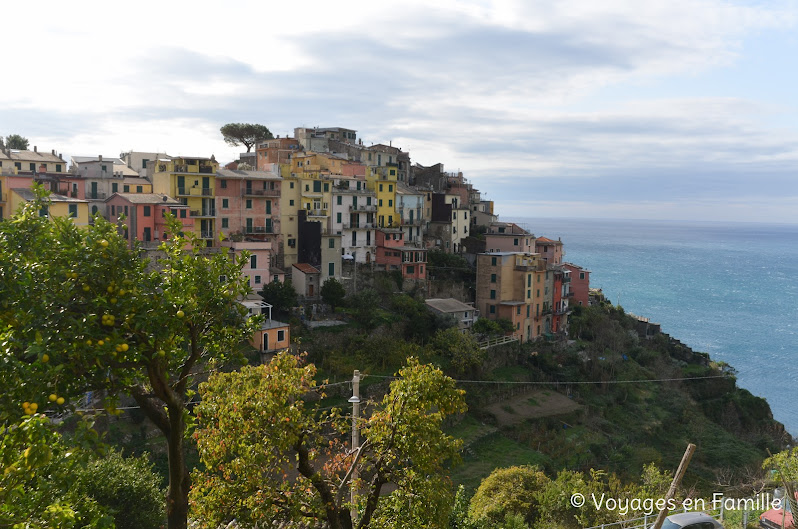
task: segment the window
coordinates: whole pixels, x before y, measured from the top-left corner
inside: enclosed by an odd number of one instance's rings
[[[580,272],[579,277],[580,275],[579,279],[581,280],[584,280],[585,278],[585,274],[584,272]]]
[[[118,192],[118,183],[112,183],[112,192],[114,193]]]
[[[393,207],[393,203],[392,199],[389,199],[388,202],[388,207]]]
[[[491,289],[490,292],[490,299],[496,299],[496,290]]]
[[[254,279],[255,284],[261,284],[261,277],[260,275],[256,275],[255,274]]]
[[[324,183],[324,192],[329,192],[329,183]]]
[[[335,248],[335,239],[333,238],[329,238],[328,245],[329,248]]]
[[[389,184],[388,189],[389,192],[392,192],[393,191],[393,187],[392,184]],[[393,171],[391,171],[391,174],[393,174]]]
[[[228,209],[229,207],[229,199],[222,199],[222,208],[224,209]]]
[[[277,333],[277,340],[280,341],[284,341],[285,339],[285,330],[278,330]]]
[[[246,202],[246,209],[252,209],[252,201],[251,199],[247,199]]]
[[[495,309],[495,305],[489,305],[489,313],[491,314],[495,314],[496,310]]]
[[[341,223],[342,221],[342,213],[340,212],[338,212],[336,216],[336,222]]]
[[[526,310],[526,316],[527,318],[530,317],[530,305],[527,305]]]
[[[219,180],[220,184],[220,188],[222,189],[226,189],[227,187],[227,182],[225,179],[221,179]]]
[[[496,266],[497,264],[497,258],[495,257],[491,257],[491,264],[492,266]]]
[[[180,218],[186,218],[187,214],[187,210],[185,208],[180,210]]]
[[[532,278],[531,274],[527,276],[527,286],[530,287],[531,287],[531,278]]]
[[[256,269],[257,267],[257,257],[256,255],[252,255],[251,257],[250,255],[250,268],[252,269]]]
[[[143,186],[137,186],[136,188],[136,192],[139,193],[143,193]]]
[[[222,228],[227,229],[225,228],[229,228],[229,219],[225,217],[224,217],[221,219],[222,223]]]
[[[146,204],[143,208],[143,216],[146,217],[150,217],[151,215],[151,206],[147,205]]]
[[[409,276],[410,275],[414,274],[414,266],[407,266],[406,268],[406,272]]]
[[[383,204],[381,203],[383,202],[382,199],[379,199],[378,204],[379,207],[382,207]]]
[[[517,306],[517,315],[520,315],[521,313],[521,306],[519,306],[521,305]]]
[[[317,193],[322,191],[322,183],[319,181],[314,181],[313,184],[313,191]]]
[[[36,169],[36,164],[34,163],[30,163],[30,169],[31,171],[35,171]]]
[[[334,276],[335,274],[335,264],[334,262],[330,262],[329,264],[328,262],[328,275],[330,276]],[[332,238],[331,241],[332,243]]]
[[[142,162],[142,166],[145,170],[147,167],[147,165],[149,161],[149,159],[143,159]]]
[[[379,191],[382,192],[383,190],[383,184],[380,184],[379,187]]]
[[[77,204],[70,204],[68,207],[69,213],[69,217],[74,218],[78,217],[77,216]]]
[[[512,243],[516,246],[520,245],[519,244],[519,240],[518,238],[514,238],[514,243]]]
[[[123,192],[128,193],[129,193],[130,187],[129,185],[124,185],[123,188]]]
[[[294,182],[290,182],[290,189],[294,189]]]
[[[340,196],[337,196],[336,203],[338,205],[342,205],[342,196],[338,195]]]
[[[288,246],[292,248],[296,247],[296,239],[290,238],[289,238],[287,242],[288,242]]]
[[[531,298],[531,290],[527,290],[527,297],[528,299]]]
[[[56,172],[61,172],[62,170],[62,165],[60,164],[56,164]]]
[[[124,208],[124,213],[127,217],[129,214],[129,209],[127,205],[125,205]]]
[[[16,169],[21,170],[21,162],[15,162],[15,165]]]
[[[491,274],[490,279],[491,283],[496,283],[497,281],[497,275],[495,274]]]
[[[294,201],[292,198],[290,201],[289,199],[289,204],[290,206],[294,206]]]
[[[272,204],[271,200],[267,200],[266,203],[266,214],[271,214],[271,209]]]

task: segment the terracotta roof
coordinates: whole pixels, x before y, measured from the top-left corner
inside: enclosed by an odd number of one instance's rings
[[[560,241],[555,241],[545,237],[540,237],[536,239],[536,243],[553,244],[562,244],[562,242]]]
[[[306,263],[298,263],[292,265],[300,271],[306,274],[318,274],[321,272],[311,265]]]

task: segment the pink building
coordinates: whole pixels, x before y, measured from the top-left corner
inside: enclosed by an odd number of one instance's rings
[[[570,271],[571,280],[570,285],[572,296],[572,304],[587,306],[589,302],[589,281],[590,271],[580,266],[567,262],[562,264],[566,270]]]
[[[109,220],[114,223],[120,222],[120,216],[125,216],[121,223],[127,226],[126,236],[132,249],[135,240],[139,240],[144,248],[154,248],[158,246],[166,228],[166,214],[170,213],[182,223],[184,232],[194,231],[194,220],[190,215],[187,206],[174,199],[162,194],[148,193],[115,193],[105,200],[105,204]]]
[[[559,240],[555,241],[544,237],[536,238],[535,247],[535,252],[541,254],[542,258],[550,265],[561,265],[564,254],[563,243]]]
[[[271,269],[271,265],[272,257],[275,252],[271,241],[235,241],[230,239],[220,242],[221,246],[230,248],[232,253],[239,255],[244,251],[248,252],[248,263],[245,264],[242,270],[242,276],[247,278],[252,289],[256,292],[261,291],[264,285],[273,281],[279,281],[283,273],[281,270],[279,274],[274,274]]]
[[[280,234],[280,199],[282,179],[275,171],[253,171],[218,169],[215,181],[216,206],[212,214],[216,216],[221,233],[226,237],[234,234],[243,236],[249,240],[255,240],[267,242],[278,242]]]
[[[490,225],[485,236],[486,252],[505,252],[536,253],[535,236],[523,228],[514,223],[508,223],[498,222]]]
[[[376,233],[375,241],[376,245],[376,264],[386,270],[401,270],[403,279],[422,280],[426,278],[427,249],[405,245],[404,234],[401,229],[378,229]]]

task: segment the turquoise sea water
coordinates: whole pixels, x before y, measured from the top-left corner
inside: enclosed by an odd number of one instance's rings
[[[785,424],[790,433],[798,435],[798,269],[798,225],[664,221],[517,218],[511,220],[522,223],[537,236],[563,239],[567,260],[591,269],[591,287],[600,287],[613,303],[619,303],[627,310],[662,324],[663,330],[696,350],[710,353],[713,359],[726,361],[737,369],[739,385],[768,400],[776,419]]]

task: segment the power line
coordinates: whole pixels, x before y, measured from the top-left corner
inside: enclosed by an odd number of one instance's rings
[[[460,383],[500,385],[553,385],[580,384],[584,385],[607,384],[655,383],[662,382],[701,380],[724,378],[730,378],[726,375],[714,375],[710,376],[651,379],[613,380],[603,381],[562,381],[558,380],[550,381],[500,381],[478,380],[462,380],[454,379],[455,382]],[[363,374],[361,377],[369,377],[391,379],[396,380],[402,377]]]

